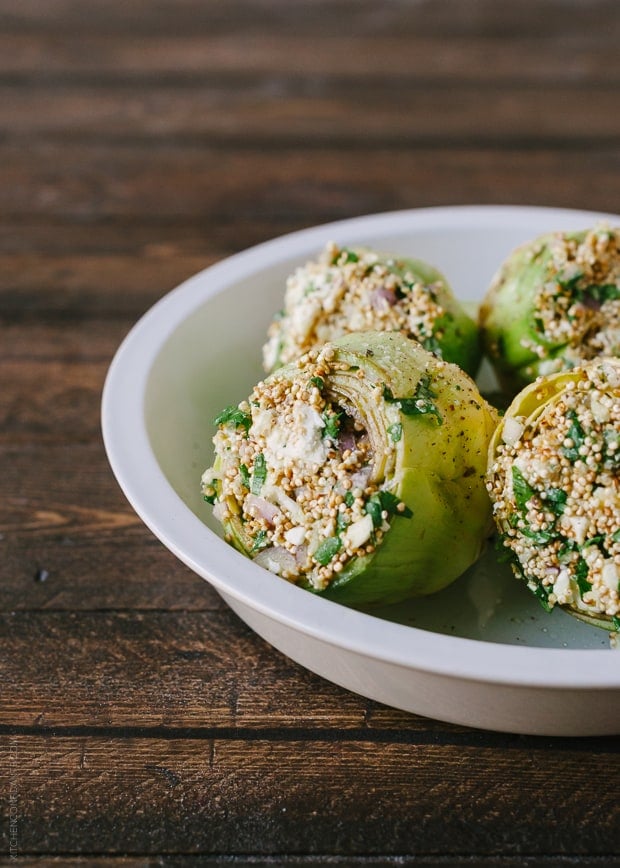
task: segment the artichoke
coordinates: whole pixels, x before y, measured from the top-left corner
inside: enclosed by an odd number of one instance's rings
[[[544,235],[514,251],[500,267],[481,306],[479,319],[483,345],[504,387],[513,394],[540,375],[546,375],[568,369],[599,356],[620,356],[620,232],[600,225],[592,230],[570,233],[559,232]]]
[[[512,402],[492,440],[489,455],[488,487],[500,540],[518,578],[523,579],[548,611],[557,605],[576,617],[614,632],[620,628],[620,359],[598,360],[574,369],[540,378],[525,388]]]
[[[417,259],[397,259],[383,256],[363,248],[341,248],[332,243],[327,246],[319,258],[298,269],[288,278],[283,309],[272,322],[263,351],[264,368],[269,371],[292,361],[309,351],[349,333],[361,331],[398,331],[415,340],[444,360],[457,364],[474,377],[482,357],[477,325],[459,304],[445,278],[434,268]]]
[[[258,384],[247,401],[225,409],[216,419],[215,462],[202,476],[202,489],[229,542],[260,565],[301,587],[348,605],[362,606],[393,602],[434,592],[449,584],[477,559],[492,528],[490,503],[485,488],[486,454],[496,422],[496,412],[482,399],[473,381],[457,366],[443,361],[395,331],[350,334],[280,369]]]

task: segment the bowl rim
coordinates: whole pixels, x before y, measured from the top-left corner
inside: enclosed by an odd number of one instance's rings
[[[175,556],[224,595],[229,596],[273,620],[330,645],[405,668],[461,680],[525,687],[592,690],[620,688],[620,660],[608,649],[575,649],[512,645],[447,635],[392,622],[322,599],[285,582],[249,561],[209,529],[186,505],[163,474],[151,447],[144,414],[145,392],[152,366],[165,341],[196,309],[234,283],[286,258],[310,256],[328,241],[355,243],[356,234],[387,235],[397,232],[463,228],[483,230],[490,227],[522,228],[526,232],[538,221],[560,229],[599,221],[620,222],[620,217],[610,213],[527,205],[459,205],[398,210],[340,220],[289,233],[238,252],[196,273],[159,299],[132,327],[116,351],[108,370],[102,392],[101,421],[104,446],[113,472],[127,500],[146,526]]]

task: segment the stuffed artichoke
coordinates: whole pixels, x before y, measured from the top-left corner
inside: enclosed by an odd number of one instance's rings
[[[592,230],[572,233],[557,232],[543,236],[519,248],[504,262],[493,281],[480,310],[480,322],[483,345],[493,364],[504,387],[513,394],[538,376],[565,370],[598,357],[620,355],[620,232],[600,225]]]
[[[485,488],[486,455],[497,418],[468,376],[456,366],[440,360],[399,333],[373,332],[348,335],[278,370],[255,387],[248,400],[227,408],[216,418],[215,463],[202,477],[203,497],[214,505],[214,516],[223,524],[227,540],[263,567],[311,591],[352,606],[387,603],[434,592],[450,583],[477,559],[492,527],[490,503]]]
[[[548,611],[557,605],[585,621],[612,631],[620,629],[620,359],[602,359],[572,370],[544,377],[524,389],[513,401],[492,440],[489,458],[488,485],[499,535],[516,575],[525,581]]]
[[[465,312],[455,298],[446,280],[437,270],[421,261],[413,259],[398,259],[381,256],[371,250],[342,248],[332,243],[327,246],[319,258],[296,270],[287,280],[284,308],[271,324],[263,351],[264,368],[269,371],[292,361],[309,351],[348,333],[362,331],[398,331],[415,340],[444,360],[456,363],[472,376],[476,374],[481,358],[481,350],[477,325]]]

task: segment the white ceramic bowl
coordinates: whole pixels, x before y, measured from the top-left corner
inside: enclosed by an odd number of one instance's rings
[[[437,595],[369,615],[329,602],[291,585],[248,561],[223,541],[199,490],[201,471],[211,463],[212,419],[223,406],[244,399],[261,375],[260,350],[271,315],[281,307],[285,279],[295,266],[313,258],[327,241],[371,246],[383,252],[420,257],[442,270],[461,299],[475,302],[482,297],[498,264],[518,244],[552,229],[584,229],[603,218],[618,225],[620,217],[557,209],[483,206],[421,209],[358,218],[300,231],[249,249],[197,274],[160,300],[133,328],[114,357],[104,388],[102,414],[104,439],[111,466],[129,501],[147,526],[177,557],[214,586],[234,611],[268,642],[305,667],[346,688],[389,705],[439,719],[482,728],[526,734],[588,735],[620,733],[620,653],[610,649],[606,633],[579,623],[559,610],[548,616],[524,587],[496,564],[492,551],[451,587]]]

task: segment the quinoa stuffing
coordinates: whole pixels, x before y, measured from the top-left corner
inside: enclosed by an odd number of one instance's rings
[[[491,508],[485,486],[486,456],[496,422],[496,414],[481,396],[474,382],[456,365],[441,360],[397,331],[351,333],[282,367],[257,384],[247,401],[226,408],[216,417],[215,460],[202,476],[202,491],[228,541],[257,564],[299,586],[346,605],[365,607],[392,603],[435,592],[456,579],[481,555],[491,526]]]
[[[548,610],[559,604],[576,614],[602,618],[616,631],[620,626],[620,361],[609,359],[589,364],[568,373],[538,380],[518,396],[500,427],[487,483],[500,536],[517,576],[523,579]]]
[[[372,250],[341,247],[332,242],[326,246],[319,258],[297,269],[287,280],[283,309],[274,319],[268,331],[268,339],[262,351],[265,370],[271,371],[345,334],[368,331],[397,331],[417,341],[440,357],[460,364],[473,375],[479,361],[479,350],[475,324],[462,311],[443,276],[433,268],[418,260],[400,259],[381,256]]]
[[[579,232],[557,232],[544,235],[518,248],[502,263],[480,307],[479,314],[482,342],[505,390],[513,394],[539,376],[566,370],[598,358],[620,356],[620,230],[601,225]]]
[[[214,502],[217,519],[225,520],[227,511],[234,509],[243,521],[244,531],[253,541],[252,556],[261,565],[284,578],[309,585],[316,590],[323,590],[351,559],[372,553],[380,545],[395,515],[410,516],[410,509],[382,486],[383,480],[375,477],[375,456],[367,432],[352,410],[334,400],[325,384],[336,364],[332,348],[314,354],[292,382],[259,382],[248,400],[220,418],[233,424],[221,424],[214,440],[216,453],[224,457],[218,478],[210,468],[203,477],[203,493]],[[393,463],[397,439],[392,435],[387,441],[381,465]],[[398,426],[398,410],[390,411],[392,426]],[[355,377],[364,378],[361,369]]]
[[[536,295],[534,305],[536,324],[542,342],[524,340],[524,346],[531,348],[543,360],[550,356],[550,347],[563,347],[560,359],[549,358],[546,364],[539,367],[539,373],[551,373],[598,357],[620,355],[620,237],[617,231],[601,226],[586,233],[582,241],[574,236],[558,233],[549,243],[551,262],[549,279],[541,285]],[[538,253],[536,247],[531,254],[534,259]]]

